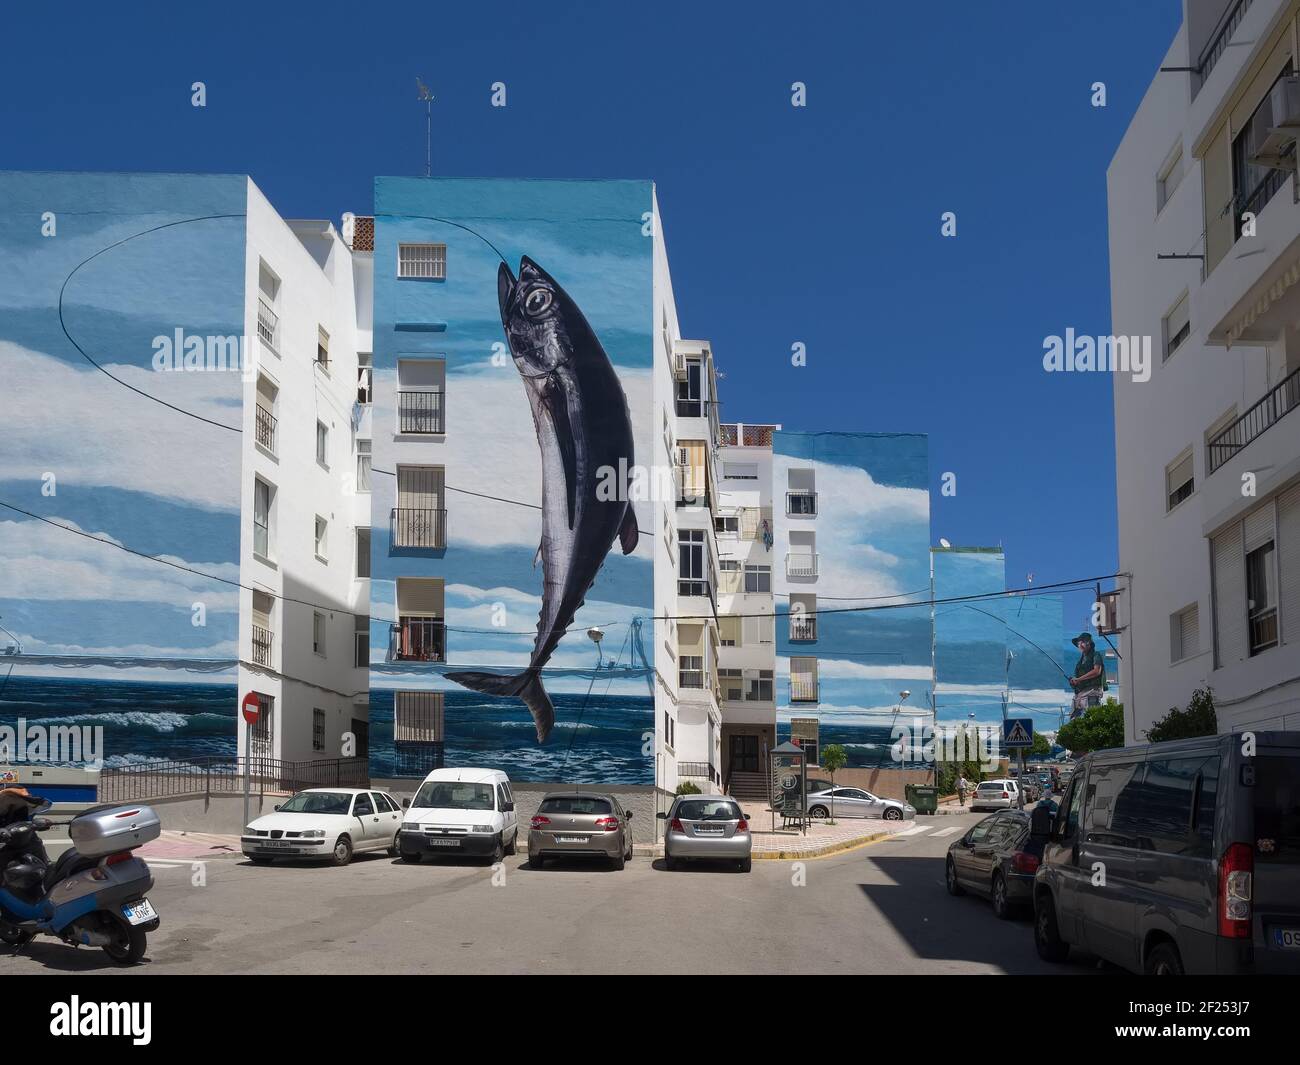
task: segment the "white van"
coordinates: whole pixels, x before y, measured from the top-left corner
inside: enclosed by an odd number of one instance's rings
[[[462,853],[487,857],[494,863],[516,850],[518,825],[509,779],[503,771],[477,768],[445,769],[434,770],[425,778],[405,813],[398,840],[399,855],[403,861],[417,862],[426,854]]]

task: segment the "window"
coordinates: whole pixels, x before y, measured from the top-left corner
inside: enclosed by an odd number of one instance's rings
[[[328,456],[328,439],[329,431],[327,426],[322,421],[317,421],[316,428],[316,460],[318,464],[327,470],[329,469]]]
[[[373,397],[373,354],[368,352],[359,352],[358,357],[357,403],[363,405],[371,405]]]
[[[356,443],[357,451],[357,491],[363,493],[371,491],[372,454],[372,439],[358,439]]]
[[[252,727],[250,756],[255,759],[268,759],[273,757],[274,722],[275,700],[273,696],[258,692],[259,717]]]
[[[326,519],[318,515],[315,519],[315,553],[317,558],[322,561],[327,560],[328,536],[328,523]]]
[[[684,378],[677,382],[677,392],[676,413],[678,417],[701,417],[704,413],[704,405],[702,393],[703,381],[703,361],[699,358],[688,358],[684,360],[685,370]]]
[[[260,590],[254,590],[252,594],[252,660],[257,665],[273,667],[274,633],[272,629],[271,616],[273,608],[273,596]]]
[[[313,711],[313,734],[312,747],[313,751],[324,751],[325,747],[325,712],[321,709],[315,708]]]
[[[314,612],[312,633],[313,647],[313,652],[322,657],[326,657],[327,620],[325,614],[318,612]]]
[[[329,362],[329,335],[324,328],[318,326],[318,343],[316,355],[316,364],[323,369],[328,370]]]
[[[792,657],[790,659],[790,702],[816,702],[818,698],[818,686],[817,659],[809,657]]]
[[[702,656],[682,655],[679,660],[679,687],[685,688],[704,689],[705,683],[704,660]]]
[[[763,615],[761,616],[744,616],[738,619],[742,624],[742,646],[753,646],[761,644],[770,644],[774,642],[775,624],[775,615]]]
[[[406,244],[399,244],[398,278],[446,280],[446,244]]]
[[[373,803],[368,793],[362,793],[357,796],[355,802],[353,810],[353,816],[358,817],[374,816],[375,811]]]
[[[756,672],[746,672],[746,679],[748,683],[745,696],[746,701],[772,702],[774,698],[773,681],[773,670],[760,670]]]
[[[398,465],[397,470],[397,488],[396,507],[392,514],[391,542],[394,547],[444,549],[446,545],[445,471],[443,467]]]
[[[1234,234],[1239,237],[1244,227],[1243,215],[1247,213],[1258,215],[1287,180],[1287,170],[1251,161],[1259,152],[1272,127],[1278,124],[1272,113],[1272,86],[1270,86],[1252,115],[1241,127],[1232,144],[1233,208],[1236,220]],[[1289,59],[1273,85],[1291,73],[1292,65]]]
[[[743,672],[739,669],[718,669],[718,675],[723,699],[739,701],[743,698],[744,691],[743,682]]]
[[[1166,469],[1166,481],[1167,511],[1171,511],[1192,494],[1194,490],[1193,456],[1190,448]]]
[[[665,746],[671,749],[674,747],[674,722],[668,711],[664,710],[664,738]]]
[[[1174,147],[1161,168],[1157,178],[1157,211],[1161,211],[1181,182],[1184,172],[1184,160],[1181,140]]]
[[[742,622],[742,617],[722,615],[718,618],[719,630],[719,645],[726,647],[741,646]]]
[[[733,514],[731,515],[720,515],[714,519],[715,531],[718,535],[723,535],[736,536],[739,532],[739,514]]]
[[[394,711],[395,715],[394,735],[396,743],[444,743],[445,709],[445,697],[443,693],[426,691],[400,691],[395,693]]]
[[[1171,632],[1171,662],[1176,663],[1199,654],[1199,623],[1198,604],[1193,604],[1172,615],[1170,620]]]
[[[680,530],[678,535],[679,551],[679,567],[678,594],[684,596],[709,596],[709,590],[705,567],[705,535],[703,530]]]
[[[364,615],[354,616],[354,668],[369,668],[369,617]]]
[[[744,570],[744,592],[749,593],[771,593],[771,567],[767,565],[745,565]]]
[[[356,531],[356,578],[361,579],[368,579],[371,575],[371,529],[367,527],[359,527]]]
[[[1245,554],[1250,655],[1254,655],[1277,645],[1278,637],[1276,581],[1274,569],[1275,561],[1274,541],[1269,541]]]
[[[723,478],[734,480],[758,480],[758,463],[723,463]]]
[[[259,337],[274,352],[278,354],[279,333],[278,329],[279,319],[277,311],[278,295],[280,288],[280,280],[264,261],[259,261],[259,301],[257,315],[257,329]]]
[[[271,455],[276,455],[276,430],[277,420],[275,416],[277,389],[266,376],[258,375],[255,411],[255,442]]]
[[[271,556],[272,541],[271,534],[272,508],[274,489],[266,482],[256,478],[254,498],[254,541],[253,546],[254,554],[263,559],[269,560]]]
[[[1162,320],[1163,350],[1163,359],[1168,360],[1190,335],[1190,325],[1187,293],[1185,291]]]

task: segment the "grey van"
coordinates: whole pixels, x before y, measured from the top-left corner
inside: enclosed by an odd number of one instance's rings
[[[1162,974],[1300,974],[1300,732],[1246,732],[1094,752],[1078,762],[1057,812],[1033,811],[1033,830],[1044,842],[1043,857],[1034,883],[1035,941],[1039,955],[1048,961],[1064,961],[1072,946],[1135,972]]]

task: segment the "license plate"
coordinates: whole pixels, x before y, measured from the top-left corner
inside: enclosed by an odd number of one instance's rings
[[[708,826],[697,826],[694,832],[698,835],[714,835],[719,836],[723,834],[724,830],[720,827]]]
[[[461,846],[462,840],[455,838],[427,838],[427,844],[432,847],[457,847]]]
[[[263,848],[274,849],[289,849],[296,845],[292,843],[283,841],[260,841],[255,845]]]
[[[121,906],[123,914],[132,926],[139,925],[156,919],[157,915],[149,900],[145,899],[138,902]]]
[[[568,843],[581,844],[587,842],[587,837],[567,836],[557,836],[556,839],[558,843]]]
[[[1279,928],[1274,930],[1274,943],[1277,948],[1285,950],[1300,950],[1300,928]]]

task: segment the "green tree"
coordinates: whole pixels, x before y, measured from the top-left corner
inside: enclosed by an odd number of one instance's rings
[[[819,765],[829,773],[833,785],[836,771],[843,768],[847,763],[848,759],[846,749],[841,744],[828,744],[820,750]],[[834,820],[834,795],[832,792],[831,801],[831,819]]]
[[[692,782],[680,782],[675,790],[675,795],[679,795],[701,794],[701,790],[697,785]]]
[[[1051,753],[1051,745],[1044,734],[1035,732],[1033,738],[1033,744],[1028,753],[1035,756],[1045,756]]]
[[[1124,746],[1124,709],[1121,703],[1111,700],[1097,706],[1089,708],[1079,717],[1062,727],[1057,733],[1057,742],[1075,754],[1102,749]]]
[[[1145,733],[1147,739],[1152,742],[1212,735],[1218,732],[1217,717],[1211,688],[1195,690],[1186,709],[1171,708],[1167,715],[1155,722]]]

